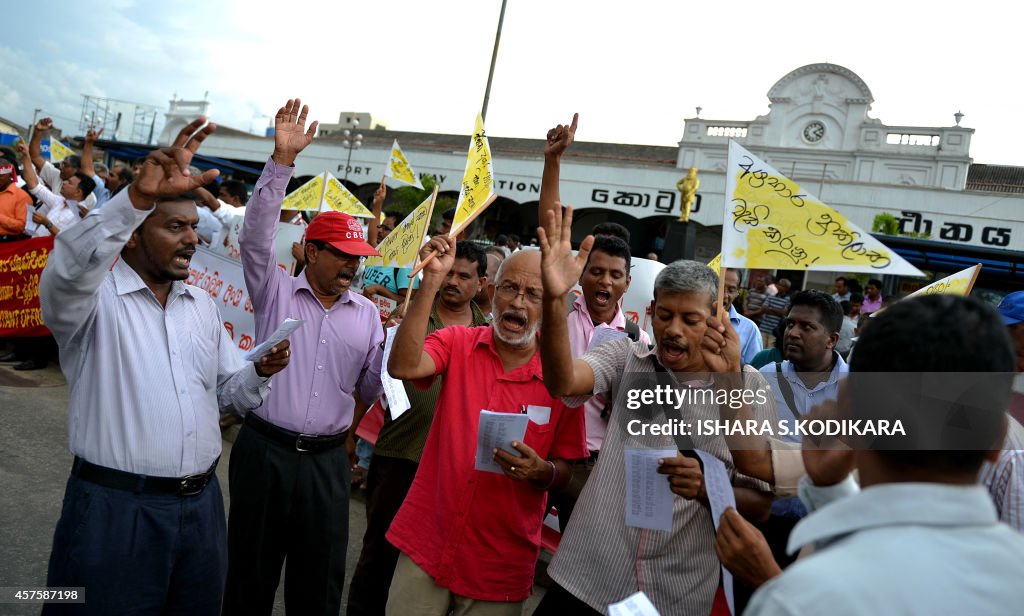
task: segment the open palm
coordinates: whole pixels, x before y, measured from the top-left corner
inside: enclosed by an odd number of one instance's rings
[[[577,254],[573,255],[570,239],[572,218],[572,209],[570,205],[566,210],[563,216],[559,217],[556,210],[547,211],[541,227],[537,229],[542,256],[542,281],[546,296],[555,297],[564,295],[576,284],[587,262],[594,240],[593,236],[588,236],[581,244]]]
[[[307,129],[306,124],[308,112],[308,106],[301,105],[301,100],[297,98],[288,100],[285,106],[279,109],[275,117],[275,156],[280,155],[286,159],[287,164],[291,164],[296,156],[310,144],[315,134],[318,122],[314,120]]]
[[[205,118],[200,117],[182,129],[171,146],[154,151],[148,156],[139,173],[138,177],[131,185],[131,193],[152,201],[159,197],[179,195],[205,185],[213,181],[220,172],[215,169],[210,169],[198,176],[190,175],[189,166],[193,157],[203,140],[215,131],[216,125],[207,123]]]

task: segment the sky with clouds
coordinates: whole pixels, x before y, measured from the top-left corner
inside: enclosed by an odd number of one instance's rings
[[[875,101],[870,115],[889,125],[949,126],[957,109],[966,114],[961,124],[976,129],[971,150],[975,162],[1024,165],[1016,146],[1024,141],[1019,106],[1022,90],[1017,68],[1022,10],[1019,4],[981,0],[971,3],[866,1],[855,3],[810,1],[697,3],[674,0],[509,0],[487,120],[489,135],[541,138],[549,127],[580,111],[579,140],[675,145],[682,136],[683,121],[701,105],[704,119],[749,120],[768,111],[767,91],[780,78],[801,65],[829,61],[854,70],[871,88]],[[342,111],[366,111],[393,130],[468,134],[481,104],[501,0],[255,1],[225,0],[104,0],[92,3],[50,3],[44,19],[30,3],[13,3],[0,44],[0,116],[28,125],[38,107],[68,133],[77,134],[84,94],[151,104],[165,111],[169,98],[201,99],[208,91],[213,121],[258,133],[286,98],[300,95],[321,122],[335,122]]]

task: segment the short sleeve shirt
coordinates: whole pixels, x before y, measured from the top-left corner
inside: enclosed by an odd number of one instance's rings
[[[459,595],[479,600],[512,602],[525,600],[532,592],[535,565],[539,554],[542,522],[546,511],[547,494],[526,481],[516,482],[501,474],[474,470],[480,410],[520,414],[530,405],[550,408],[550,419],[544,424],[529,422],[524,440],[542,459],[586,459],[584,413],[550,397],[543,383],[539,349],[527,364],[506,372],[494,347],[492,327],[451,326],[427,336],[424,346],[444,380],[434,418],[415,480],[387,535],[387,539],[434,579],[434,583]],[[421,387],[429,386],[434,376],[414,382]]]

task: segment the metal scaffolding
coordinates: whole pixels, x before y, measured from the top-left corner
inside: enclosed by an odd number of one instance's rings
[[[102,138],[131,143],[152,144],[157,134],[157,123],[161,109],[152,105],[83,94],[83,102],[79,129],[82,135],[91,128],[105,130]]]

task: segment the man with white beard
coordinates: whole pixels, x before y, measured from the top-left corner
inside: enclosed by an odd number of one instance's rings
[[[583,413],[552,398],[544,387],[538,342],[542,299],[539,251],[519,251],[504,261],[489,288],[494,317],[491,327],[448,327],[426,336],[431,304],[456,256],[454,239],[438,235],[422,253],[424,259],[431,250],[440,253],[424,269],[420,292],[416,294],[397,334],[388,366],[391,375],[426,389],[438,375],[444,375],[434,419],[415,480],[386,537],[401,552],[390,588],[387,614],[446,614],[453,605],[456,613],[522,614],[522,602],[531,594],[548,491],[560,489],[570,479],[570,460],[587,458]],[[523,442],[513,441],[518,456],[497,448],[493,455],[501,474],[474,470],[481,410],[530,416]]]

